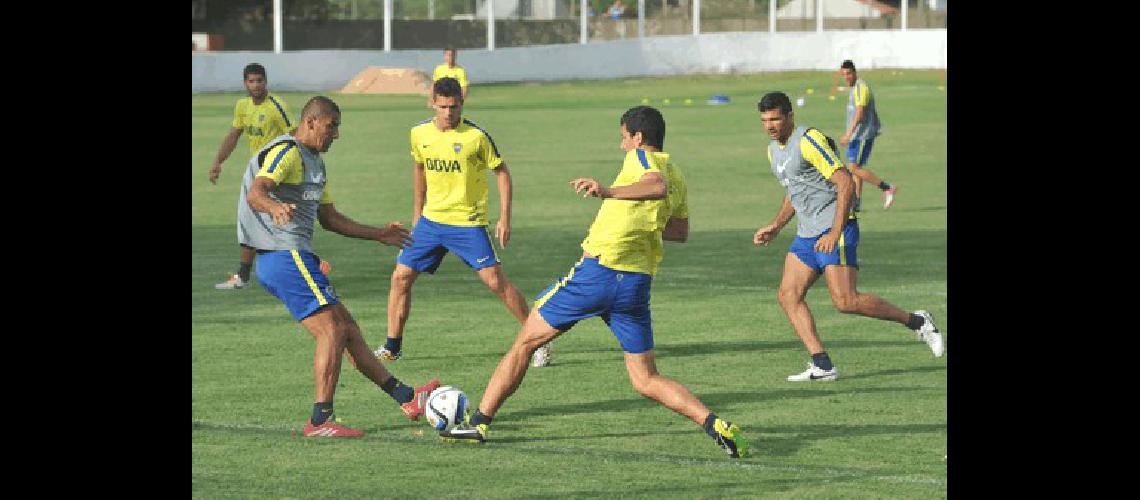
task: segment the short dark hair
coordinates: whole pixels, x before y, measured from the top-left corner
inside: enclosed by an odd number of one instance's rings
[[[625,126],[630,135],[641,132],[644,144],[662,149],[666,130],[666,125],[661,112],[651,106],[636,106],[628,110],[622,115],[619,123]]]
[[[446,47],[445,47],[444,51],[445,53],[450,51],[451,52],[455,53],[456,51],[457,50],[453,47],[450,46]]]
[[[778,91],[764,94],[758,103],[758,108],[759,112],[769,111],[775,109],[779,109],[782,114],[788,114],[792,112],[792,106],[789,98],[785,93]]]
[[[318,95],[311,98],[304,106],[301,113],[301,119],[311,116],[318,117],[331,113],[340,113],[339,106],[329,98],[325,96]]]
[[[250,74],[257,74],[267,78],[265,67],[258,63],[250,63],[244,67],[243,72],[243,80],[248,79]]]
[[[841,65],[841,69],[847,69],[856,70],[855,66],[852,60],[848,59],[849,60],[844,60]]]
[[[432,92],[433,99],[435,96],[448,97],[456,97],[462,100],[462,90],[460,84],[455,78],[449,77],[443,77],[433,83]]]

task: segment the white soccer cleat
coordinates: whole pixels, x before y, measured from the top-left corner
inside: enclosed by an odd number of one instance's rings
[[[794,382],[817,381],[832,381],[836,380],[838,376],[838,372],[837,368],[833,366],[832,370],[824,370],[814,365],[814,363],[808,363],[808,369],[801,373],[788,376],[786,381]]]
[[[545,367],[550,365],[552,361],[552,342],[549,342],[541,346],[533,353],[531,363],[533,367]]]
[[[941,357],[944,353],[944,345],[941,333],[937,328],[930,313],[924,310],[919,310],[913,313],[923,317],[925,321],[921,327],[915,331],[917,338],[926,342],[931,349],[935,357]]]
[[[223,290],[242,289],[246,287],[249,283],[249,282],[242,280],[240,276],[234,273],[226,282],[215,284],[215,289]]]

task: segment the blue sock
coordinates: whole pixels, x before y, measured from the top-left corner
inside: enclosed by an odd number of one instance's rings
[[[715,438],[719,435],[715,429],[715,422],[718,418],[715,413],[710,413],[706,418],[703,425],[704,429],[708,435]]]
[[[832,362],[826,352],[822,352],[817,354],[813,354],[812,357],[813,364],[823,370],[829,370],[833,369]]]
[[[911,313],[908,321],[906,326],[912,330],[917,330],[925,324],[925,318],[917,314]]]
[[[384,347],[386,349],[394,354],[400,352],[402,341],[402,337],[398,338],[393,338],[387,337]]]
[[[381,389],[395,399],[398,403],[403,404],[411,401],[414,397],[414,388],[411,387],[399,381],[395,376],[391,376],[388,380],[381,384]]]
[[[318,402],[314,403],[313,412],[311,419],[311,424],[319,426],[326,422],[333,414],[333,403],[331,402]]]

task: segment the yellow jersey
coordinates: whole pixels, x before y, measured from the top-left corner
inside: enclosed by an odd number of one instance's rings
[[[684,177],[679,168],[672,164],[668,153],[646,151],[639,148],[628,151],[621,170],[610,188],[635,184],[648,172],[660,172],[665,177],[668,193],[665,199],[636,201],[609,198],[604,200],[594,221],[581,245],[584,251],[597,257],[600,264],[612,269],[655,275],[659,263],[663,257],[663,244],[661,234],[670,217],[688,217],[687,188]]]
[[[294,126],[288,116],[288,108],[284,100],[270,93],[260,104],[254,104],[252,98],[248,96],[238,100],[235,106],[232,127],[242,129],[249,142],[250,156],[256,153],[272,139],[283,134],[287,134]]]
[[[495,143],[487,132],[468,119],[462,117],[456,128],[446,131],[440,131],[431,119],[421,122],[410,130],[411,155],[415,163],[423,165],[427,190],[422,215],[434,222],[459,226],[479,226],[488,224],[487,213],[488,188],[487,183],[487,171],[497,169],[503,162]]]
[[[468,86],[468,82],[465,70],[461,66],[449,67],[446,63],[438,66],[434,69],[432,79],[433,82],[445,77],[450,77],[456,79],[459,83],[461,87],[465,88]]]

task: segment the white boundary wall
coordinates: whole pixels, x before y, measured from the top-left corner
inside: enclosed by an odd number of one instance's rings
[[[564,80],[676,75],[696,73],[743,73],[797,70],[835,70],[844,59],[852,59],[859,69],[884,68],[946,68],[947,34],[946,29],[912,30],[861,30],[846,31],[759,33],[747,32],[649,37],[641,39],[574,44],[500,48],[493,51],[482,49],[461,49],[456,61],[466,69],[472,84],[534,80]],[[192,53],[192,92],[242,91],[242,68],[250,62],[258,62],[266,66],[271,90],[279,91],[327,92],[339,90],[357,73],[369,66],[417,68],[430,74],[443,60],[442,50],[309,50],[279,53],[255,51]]]

